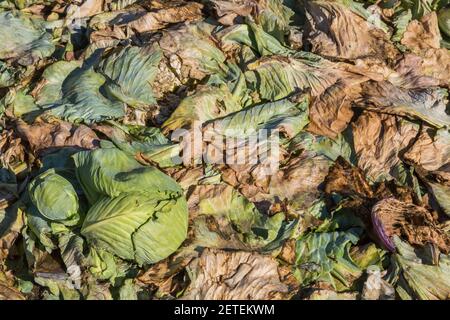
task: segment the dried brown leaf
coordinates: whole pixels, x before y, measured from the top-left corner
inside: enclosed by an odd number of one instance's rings
[[[450,134],[443,131],[438,133],[432,128],[426,126],[421,129],[420,134],[411,147],[403,154],[403,158],[409,163],[422,168],[427,171],[450,171]]]
[[[387,178],[395,176],[394,168],[401,163],[399,155],[408,148],[410,144],[418,134],[418,126],[412,123],[406,121],[402,121],[391,115],[368,112],[364,112],[352,125],[354,146],[357,158],[358,167],[361,168],[368,177],[374,180],[379,180],[380,177]]]
[[[169,6],[161,8],[155,11],[149,12],[128,24],[129,27],[141,33],[158,30],[164,28],[169,24],[178,23],[186,21],[196,21],[202,19],[202,11],[203,5],[197,2],[191,1],[193,2],[185,2],[180,5]]]
[[[421,59],[415,59],[415,73],[424,76],[438,80],[440,85],[449,86],[450,82],[448,76],[450,72],[450,55],[449,50],[440,47],[440,41],[441,39],[436,12],[432,12],[422,17],[420,20],[413,20],[409,23],[401,41],[401,43],[410,49],[414,53]]]
[[[233,252],[209,249],[205,249],[200,257],[192,262],[189,266],[194,277],[183,298],[184,299],[210,299],[241,300],[282,299],[287,293],[288,289],[286,285],[280,282],[277,263],[269,256],[264,256],[256,253],[239,251]]]
[[[16,121],[16,129],[19,135],[27,141],[34,152],[39,153],[51,148],[66,147],[78,147],[84,149],[92,149],[98,146],[99,140],[94,131],[85,125],[79,125],[79,126],[66,122],[57,120],[51,121],[38,120],[34,124],[30,125],[19,119]]]
[[[380,60],[393,60],[398,53],[394,46],[389,41],[386,33],[373,25],[344,5],[338,2],[330,1],[309,1],[306,3],[307,25],[307,32],[306,37],[312,46],[312,51],[326,57],[330,57],[351,60],[370,57],[375,57]]]

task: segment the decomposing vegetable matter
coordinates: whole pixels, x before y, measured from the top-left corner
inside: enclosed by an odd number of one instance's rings
[[[450,293],[450,107],[447,97],[450,83],[450,2],[445,0],[371,1],[347,0],[104,0],[93,1],[33,0],[0,0],[0,299],[308,299],[448,299]],[[257,133],[257,144],[249,144]]]

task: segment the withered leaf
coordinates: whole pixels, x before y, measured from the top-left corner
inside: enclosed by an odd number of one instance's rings
[[[206,249],[199,258],[194,261],[188,266],[194,277],[183,298],[184,299],[211,299],[242,300],[281,299],[287,292],[287,286],[280,282],[277,263],[269,256],[265,256],[255,253],[238,251],[234,252]]]

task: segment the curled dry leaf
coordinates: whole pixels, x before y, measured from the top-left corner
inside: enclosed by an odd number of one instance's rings
[[[67,19],[79,19],[92,16],[102,11],[103,6],[104,4],[104,0],[86,0],[83,4],[79,6],[73,5],[69,5],[67,9]]]
[[[441,48],[440,43],[441,39],[436,12],[432,12],[422,17],[420,20],[413,20],[409,23],[401,41],[401,43],[407,47],[421,59],[416,59],[416,73],[436,79],[440,85],[446,86],[448,87],[450,83],[448,77],[450,70],[450,54],[447,48]]]
[[[180,280],[178,276],[182,273],[185,267],[195,258],[199,255],[194,251],[183,249],[168,258],[153,265],[137,277],[137,280],[142,283],[148,285],[153,285],[157,287],[160,293],[176,295],[178,291],[185,289],[185,285],[184,281]]]
[[[447,99],[445,91],[438,87],[430,87],[423,89],[419,88],[415,89],[405,89],[398,87],[387,81],[377,82],[369,81],[362,84],[362,98],[355,100],[355,106],[383,113],[387,113],[402,116],[414,120],[421,120],[435,127],[439,128],[450,125],[450,115],[447,114],[446,109]]]
[[[257,7],[257,2],[250,0],[231,1],[213,0],[214,5],[219,22],[224,25],[233,25],[238,17],[245,17],[251,15],[253,11],[255,11]]]
[[[439,49],[441,37],[440,36],[437,16],[435,12],[432,12],[422,17],[419,22],[419,20],[412,20],[407,27],[402,39],[401,38],[401,43],[409,48],[414,52],[419,53],[430,48],[435,49]]]
[[[16,129],[19,135],[23,137],[29,144],[32,150],[37,153],[45,151],[47,149],[62,147],[78,147],[82,149],[92,149],[98,146],[99,139],[93,130],[83,124],[78,126],[67,122],[57,120],[53,121],[38,121],[31,125],[30,125],[19,119],[17,123]]]
[[[146,13],[142,16],[128,24],[129,27],[140,33],[158,30],[163,28],[170,24],[178,23],[186,21],[193,21],[200,20],[202,16],[201,12],[203,5],[197,2],[181,2],[181,4],[177,5],[175,0],[175,5],[171,6],[163,7],[151,12]]]
[[[185,294],[182,299],[212,299],[235,300],[244,300],[281,299],[287,294],[287,286],[280,282],[277,263],[269,256],[265,256],[255,253],[238,251],[236,252],[205,249],[199,258],[193,261],[189,266],[190,271],[193,276],[192,281]]]
[[[335,1],[307,1],[306,6],[307,24],[308,30],[306,38],[312,47],[312,51],[321,55],[328,57],[353,60],[361,58],[372,57],[382,60],[392,60],[396,57],[398,53],[393,44],[389,42],[387,34],[382,30],[364,19],[341,2]]]
[[[403,158],[410,163],[420,167],[427,171],[448,171],[450,168],[450,133],[445,129],[437,131],[427,126],[422,128],[420,134],[414,142],[414,144],[403,154]]]
[[[358,166],[366,173],[368,177],[374,180],[378,180],[381,178],[389,178],[396,175],[395,170],[397,166],[401,163],[400,156],[414,140],[418,132],[418,126],[412,123],[389,115],[371,112],[365,112],[352,124],[353,130],[353,138],[354,146],[358,161]]]
[[[25,163],[26,157],[26,151],[21,139],[13,130],[4,130],[0,135],[0,159],[2,166],[9,166],[13,168]]]
[[[320,186],[327,173],[330,163],[328,160],[321,157],[304,158],[299,158],[288,162],[287,165],[271,177],[268,187],[269,194],[274,198],[283,199],[285,198],[294,200],[298,205],[306,208],[310,206],[315,199],[319,196]],[[302,180],[302,184],[298,182]]]
[[[10,252],[10,250],[19,236],[25,224],[23,211],[19,209],[17,205],[13,205],[5,210],[0,209],[0,263],[6,259]]]
[[[311,105],[309,119],[310,117],[310,123],[307,128],[310,132],[334,138],[345,129],[352,118],[354,113],[351,107],[354,100],[359,96],[360,90],[360,86],[358,85],[347,87],[339,81],[336,84],[328,88],[319,96],[315,99]]]
[[[307,208],[320,195],[320,186],[327,173],[330,163],[325,157],[316,156],[318,157],[303,157],[293,158],[289,161],[272,175],[262,175],[258,174],[258,166],[241,166],[231,167],[223,171],[222,179],[229,184],[239,189],[241,193],[253,202],[263,203],[269,201],[288,199],[296,203],[296,207]]]

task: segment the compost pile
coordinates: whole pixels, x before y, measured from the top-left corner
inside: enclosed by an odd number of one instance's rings
[[[0,5],[0,299],[445,299],[450,298],[450,108],[447,100],[450,78],[450,6],[447,0],[326,1],[276,0],[71,0],[1,0]],[[217,139],[246,139],[259,129],[277,133],[263,141],[278,141],[278,170],[265,174],[270,157],[261,157],[261,149],[242,144],[219,144]],[[257,162],[206,161],[204,149],[220,154],[241,151],[257,158]],[[214,132],[214,139],[201,139],[201,152],[184,158],[191,146],[189,137],[208,131]],[[183,128],[184,138],[173,139]]]

